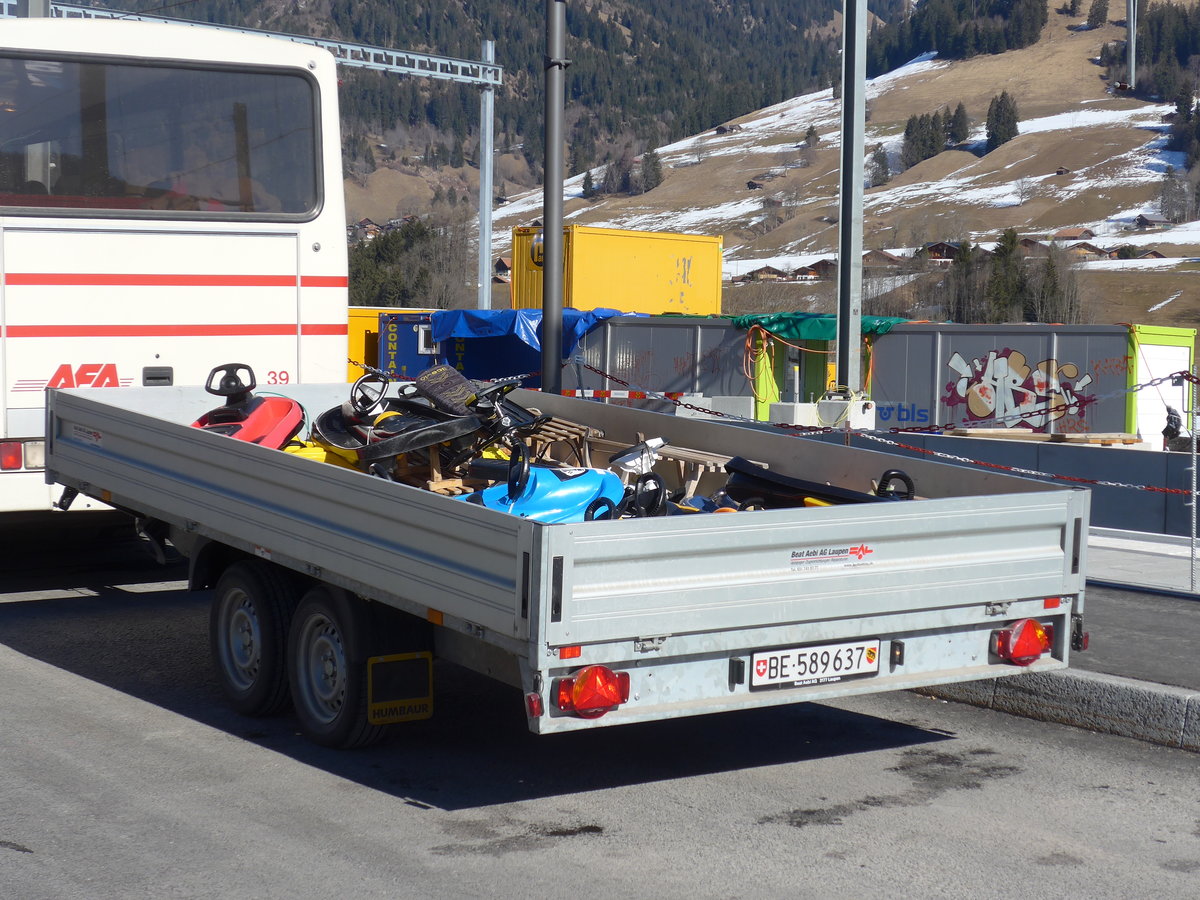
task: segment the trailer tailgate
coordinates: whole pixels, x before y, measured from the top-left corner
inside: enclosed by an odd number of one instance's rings
[[[547,555],[561,558],[561,601],[553,605],[546,631],[550,644],[616,640],[636,637],[926,613],[925,626],[948,624],[955,608],[1082,591],[1079,530],[1087,515],[1086,492],[1061,491],[809,509],[758,512],[751,515],[695,516],[559,527],[547,537]]]

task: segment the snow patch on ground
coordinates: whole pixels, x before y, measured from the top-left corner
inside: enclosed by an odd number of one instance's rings
[[[1150,307],[1148,311],[1152,312],[1164,307],[1182,295],[1182,291],[1178,291],[1160,303]]]

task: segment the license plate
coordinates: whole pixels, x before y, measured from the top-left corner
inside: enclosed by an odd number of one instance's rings
[[[772,689],[834,683],[845,680],[875,676],[879,670],[879,639],[846,643],[808,646],[755,652],[751,658],[751,675],[750,686],[752,690]]]

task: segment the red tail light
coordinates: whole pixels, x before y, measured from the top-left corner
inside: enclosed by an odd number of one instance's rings
[[[572,675],[556,680],[553,693],[557,706],[561,711],[573,713],[583,718],[597,718],[612,710],[629,699],[630,682],[628,673],[613,671],[604,666],[592,665],[579,670]]]
[[[1053,641],[1053,628],[1034,619],[1024,619],[1015,623],[1008,628],[993,633],[993,650],[997,656],[1019,666],[1029,666],[1051,648]]]
[[[544,711],[541,695],[536,692],[530,692],[525,695],[527,714],[529,718],[538,718],[542,716]]]
[[[5,470],[18,470],[22,468],[23,462],[22,444],[19,442],[4,442],[0,444],[0,469]]]

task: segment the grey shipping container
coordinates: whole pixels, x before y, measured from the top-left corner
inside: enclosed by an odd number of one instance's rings
[[[903,323],[875,339],[869,391],[877,405],[876,422],[878,428],[947,425],[969,428],[1021,429],[1041,433],[1116,433],[1126,431],[1126,395],[1129,367],[1129,328],[1122,325],[959,325],[940,323]]]
[[[589,365],[628,383],[629,389],[671,393],[702,394],[706,396],[752,396],[752,388],[743,371],[745,332],[733,327],[727,317],[642,317],[624,316],[607,320],[602,326],[585,335],[578,346],[576,356]],[[575,364],[566,368],[563,375],[563,388],[593,390],[622,390],[623,386]],[[638,401],[638,407],[671,412],[671,405],[657,401]]]

